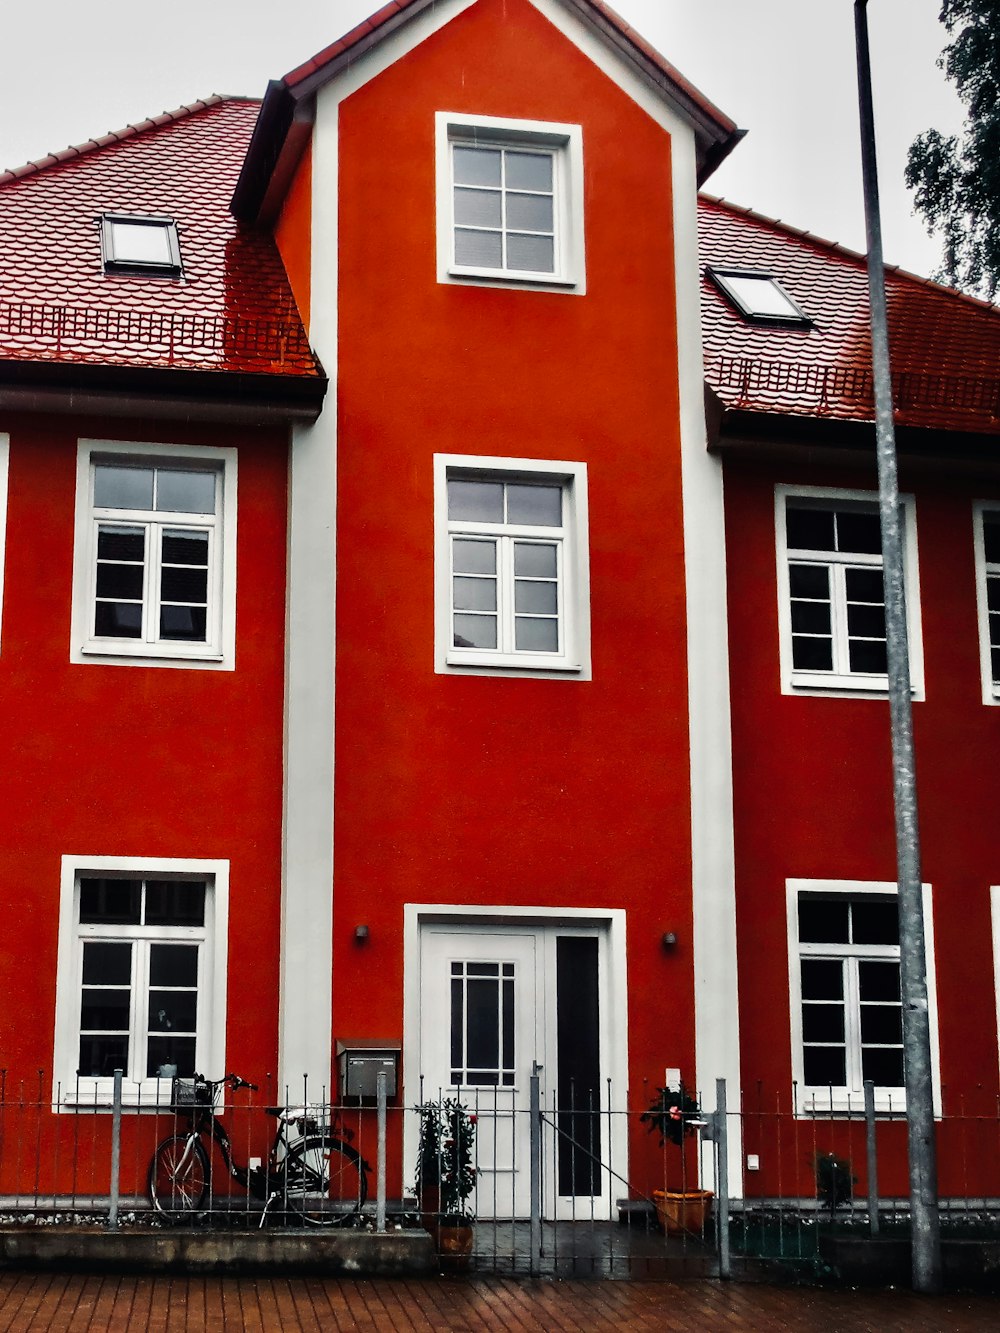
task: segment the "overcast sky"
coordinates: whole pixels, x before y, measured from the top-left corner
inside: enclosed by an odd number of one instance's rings
[[[282,76],[379,7],[379,0],[174,0],[148,10],[96,7],[78,0],[0,0],[0,167],[11,167],[215,92],[262,95],[268,79]],[[711,191],[857,249],[865,248],[858,143],[852,0],[614,0],[618,11],[749,135],[707,184]],[[951,132],[961,124],[961,107],[935,63],[947,37],[937,18],[940,0],[869,0],[886,260],[926,274],[938,264],[939,248],[912,216],[902,178],[907,146],[917,132],[932,125]]]

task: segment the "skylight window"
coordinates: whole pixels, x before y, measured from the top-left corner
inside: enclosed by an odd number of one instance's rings
[[[176,224],[171,218],[152,216],[107,215],[102,216],[102,241],[105,272],[118,272],[166,276],[181,276],[181,263]]]
[[[807,327],[812,322],[799,305],[772,275],[763,271],[744,269],[718,269],[710,267],[706,270],[709,276],[745,319],[751,322],[788,326]]]

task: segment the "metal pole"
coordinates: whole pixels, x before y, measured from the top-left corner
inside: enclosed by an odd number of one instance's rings
[[[108,1226],[112,1231],[118,1228],[118,1222],[120,1181],[120,1161],[123,1071],[117,1068],[114,1072],[113,1093],[113,1110],[111,1148],[111,1170]]]
[[[874,1084],[872,1080],[864,1080],[864,1102],[866,1129],[868,1209],[870,1221],[870,1235],[877,1235],[880,1229],[877,1166],[876,1128],[875,1109]]]
[[[541,1117],[539,1065],[534,1063],[529,1082],[530,1151],[530,1274],[537,1277],[541,1270],[541,1174],[542,1156],[541,1133]]]
[[[384,1232],[386,1228],[386,1132],[387,1110],[387,1076],[385,1070],[380,1070],[377,1074],[377,1181],[376,1208],[376,1232]]]
[[[912,1273],[914,1290],[927,1293],[940,1291],[942,1278],[922,894],[901,529],[876,158],[866,0],[854,0],[862,156],[866,220],[877,455],[884,573],[888,671],[897,860],[900,966],[912,1232]]]
[[[716,1079],[716,1123],[715,1146],[717,1161],[717,1211],[719,1275],[722,1280],[731,1278],[730,1223],[728,1165],[727,1087],[725,1077]]]

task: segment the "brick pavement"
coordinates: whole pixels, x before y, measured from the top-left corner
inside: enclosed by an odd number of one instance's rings
[[[431,1330],[575,1333],[580,1329],[649,1332],[656,1330],[809,1330],[892,1333],[985,1330],[1000,1328],[1000,1299],[972,1296],[921,1298],[906,1292],[864,1292],[695,1281],[690,1283],[479,1279],[356,1280],[301,1278],[196,1278],[20,1273],[0,1273],[0,1333],[228,1333],[246,1329],[250,1333],[338,1333],[349,1328],[427,1333]]]

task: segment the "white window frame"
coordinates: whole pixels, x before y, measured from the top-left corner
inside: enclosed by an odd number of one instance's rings
[[[237,466],[237,450],[233,448],[127,441],[83,439],[78,447],[70,662],[228,670],[235,670]],[[218,473],[217,507],[210,547],[207,641],[203,643],[97,638],[92,632],[96,571],[96,542],[98,521],[93,504],[95,464],[107,460],[151,465],[184,466],[208,467]],[[126,525],[141,523],[127,510],[109,510],[101,521]],[[157,519],[170,527],[190,526],[188,516],[164,514]],[[144,607],[152,593],[147,579]],[[194,526],[207,526],[197,520]]]
[[[983,703],[993,706],[1000,704],[1000,682],[993,682],[987,587],[987,576],[993,574],[1000,575],[1000,565],[990,565],[986,562],[983,514],[995,514],[1000,518],[1000,501],[976,501],[973,505],[977,611],[978,617]]]
[[[837,697],[887,698],[889,678],[884,674],[797,670],[793,668],[789,560],[785,520],[787,501],[796,499],[829,500],[833,506],[847,502],[878,505],[878,493],[864,490],[778,484],[775,488],[775,517],[780,673],[782,693]],[[912,697],[917,701],[925,699],[915,500],[912,495],[901,495],[904,572]],[[843,609],[834,599],[832,607],[834,644],[846,641],[846,626]],[[857,560],[841,561],[835,557],[830,563],[885,567],[881,558],[861,555]],[[824,563],[824,553],[817,552],[815,563]]]
[[[8,499],[9,445],[9,435],[0,431],[0,636],[2,636],[3,605],[7,515]]]
[[[136,878],[187,878],[207,881],[205,928],[162,927],[163,939],[204,938],[199,972],[196,1068],[210,1077],[220,1077],[225,1067],[229,893],[230,861],[180,858],[63,855],[61,865],[52,1103],[107,1108],[111,1103],[113,1078],[77,1077],[82,986],[82,947],[86,938],[108,935],[106,926],[79,926],[79,878],[121,875]],[[163,1106],[168,1103],[171,1079],[154,1077],[136,1080],[126,1077],[123,1081],[123,1101],[130,1106]],[[129,938],[126,928],[114,927],[119,938]],[[143,937],[152,939],[152,928],[142,927]]]
[[[587,481],[586,463],[442,454],[434,456],[435,536],[435,669],[437,673],[544,677],[588,681],[591,676],[590,633],[590,598]],[[452,609],[451,537],[457,529],[475,535],[478,525],[448,522],[447,479],[455,476],[485,480],[550,482],[563,486],[563,532],[559,590],[561,607],[562,653],[505,652],[492,649],[457,648],[453,646]],[[530,531],[531,537],[542,537],[545,530]]]
[[[802,944],[799,939],[798,906],[800,894],[830,897],[838,895],[854,898],[870,895],[896,898],[898,889],[895,882],[796,879],[786,880],[786,902],[790,1011],[791,1063],[795,1092],[794,1112],[799,1118],[864,1113],[864,1089],[859,1077],[855,1087],[806,1086],[804,1079],[802,1000],[800,961],[803,955],[899,958],[899,946]],[[922,884],[922,893],[930,1034],[932,1087],[935,1116],[941,1116],[941,1094],[932,888],[929,884]],[[875,1087],[875,1108],[881,1112],[906,1112],[905,1089]],[[859,1065],[860,1035],[855,1025],[857,1014],[845,1012],[850,1065],[851,1042],[858,1043],[853,1053]]]
[[[176,221],[170,216],[114,213],[101,215],[101,241],[105,273],[175,278],[182,277],[182,266]],[[117,255],[115,246],[114,228],[117,223],[135,227],[146,227],[162,232],[167,244],[169,258],[165,260],[140,260]]]
[[[585,293],[585,259],[582,127],[577,125],[445,112],[435,113],[436,148],[437,250],[438,282],[550,291],[581,295]],[[554,190],[555,270],[550,273],[457,265],[454,258],[454,202],[452,147],[455,143],[505,148],[540,148],[553,152]]]

